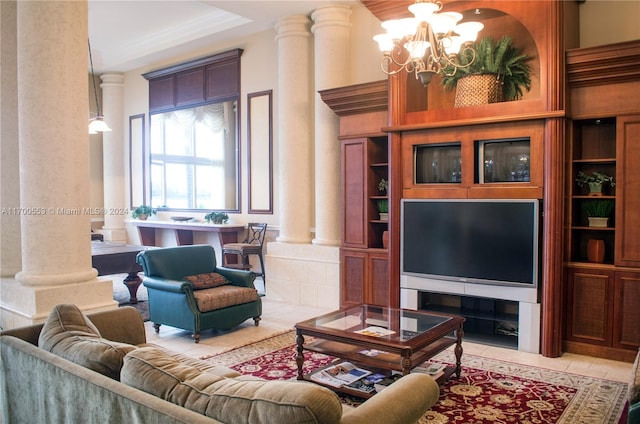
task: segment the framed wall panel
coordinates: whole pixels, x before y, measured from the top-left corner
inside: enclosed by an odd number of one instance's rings
[[[145,151],[146,146],[145,137],[145,114],[134,115],[129,117],[129,166],[130,188],[130,205],[132,209],[140,205],[145,204],[147,179],[146,178]]]
[[[248,206],[248,212],[258,214],[273,214],[273,149],[272,98],[272,90],[253,93],[247,95],[248,111],[248,181],[249,185],[248,190],[249,201]]]

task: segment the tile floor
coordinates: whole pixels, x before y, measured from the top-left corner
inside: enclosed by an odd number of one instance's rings
[[[204,331],[199,344],[194,344],[191,333],[166,326],[161,326],[159,335],[155,333],[152,323],[145,323],[148,341],[191,356],[200,357],[223,352],[235,347],[264,339],[276,334],[292,329],[295,323],[331,311],[315,307],[293,305],[271,300],[266,295],[263,299],[263,314],[259,326],[255,327],[250,319],[231,331],[226,332]],[[566,353],[558,358],[547,358],[537,354],[519,352],[515,350],[464,341],[463,346],[465,353],[535,366],[582,375],[628,383],[632,364],[604,359]]]

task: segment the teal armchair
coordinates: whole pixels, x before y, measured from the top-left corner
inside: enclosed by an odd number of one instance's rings
[[[249,271],[218,267],[213,247],[209,245],[190,245],[144,250],[137,255],[136,260],[144,272],[143,283],[148,292],[150,319],[158,333],[161,324],[192,331],[195,342],[199,342],[202,330],[211,329],[228,330],[251,318],[258,326],[262,310],[261,300],[254,286],[255,274]],[[217,284],[206,285],[201,283],[203,277],[208,280],[213,275]]]

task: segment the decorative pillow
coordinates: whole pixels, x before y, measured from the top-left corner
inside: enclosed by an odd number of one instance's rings
[[[212,288],[224,285],[231,283],[227,278],[222,275],[218,273],[213,272],[211,273],[206,273],[188,276],[184,277],[184,279],[192,283],[194,290],[199,290],[203,289]]]
[[[202,372],[196,368],[182,363],[165,352],[152,347],[143,347],[126,355],[122,372],[123,383],[183,407],[223,422],[240,422],[249,424],[298,423],[336,424],[340,422],[342,414],[342,408],[339,398],[330,390],[312,383],[293,381],[249,381],[239,378],[226,378],[207,372]]]
[[[98,330],[76,305],[62,304],[54,307],[43,327],[38,340],[39,347],[63,358],[114,379],[119,380],[124,356],[137,347],[123,343],[115,342],[102,338]]]

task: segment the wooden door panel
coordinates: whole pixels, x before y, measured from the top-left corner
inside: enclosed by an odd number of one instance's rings
[[[640,273],[622,272],[617,272],[615,282],[615,307],[616,315],[614,321],[614,336],[613,345],[616,347],[637,350],[640,345]]]
[[[617,235],[616,239],[615,262],[617,266],[629,266],[640,267],[640,167],[637,166],[640,162],[640,115],[618,117],[617,128],[617,176],[616,193],[617,197],[616,214],[616,221]]]
[[[363,248],[367,246],[366,232],[366,221],[365,204],[366,192],[365,180],[366,164],[365,159],[366,139],[352,140],[344,141],[342,145],[343,199],[343,215],[342,219],[343,233],[343,245],[350,247],[361,247]]]
[[[388,258],[386,254],[370,254],[368,262],[368,272],[370,285],[367,289],[366,303],[382,306],[390,306],[389,289]]]
[[[581,270],[570,272],[568,291],[570,311],[567,322],[567,339],[572,340],[604,345],[610,345],[612,336],[609,322],[612,299],[610,295],[612,280],[610,273],[601,273]]]
[[[358,305],[364,303],[364,290],[366,278],[367,266],[367,254],[363,252],[343,250],[341,256],[341,307]]]

